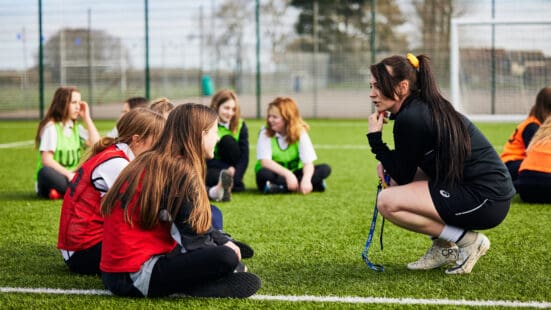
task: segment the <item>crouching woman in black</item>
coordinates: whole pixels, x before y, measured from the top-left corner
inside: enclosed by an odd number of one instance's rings
[[[371,66],[370,98],[377,111],[370,116],[368,138],[371,149],[379,162],[377,172],[381,180],[387,173],[391,178],[391,186],[379,192],[377,206],[384,217],[395,224],[406,229],[430,236],[433,241],[432,247],[418,261],[408,264],[408,269],[431,269],[450,264],[455,265],[445,271],[448,275],[470,273],[479,258],[485,255],[490,246],[490,241],[485,235],[474,230],[489,229],[501,223],[507,215],[515,191],[507,169],[492,146],[478,129],[465,117],[456,111],[451,104],[440,94],[427,56],[408,54],[407,57],[393,56]],[[394,122],[393,133],[395,149],[389,149],[382,139],[384,117],[389,111]]]

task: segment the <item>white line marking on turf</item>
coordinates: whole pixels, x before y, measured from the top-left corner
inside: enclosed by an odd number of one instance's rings
[[[26,140],[28,141],[23,141],[8,143],[0,144],[0,149],[11,148],[15,148],[25,146],[33,145],[34,141],[32,140]]]
[[[79,289],[67,289],[45,288],[35,288],[13,287],[0,287],[0,292],[5,293],[26,293],[47,294],[51,294],[74,295],[112,295],[110,291],[104,290],[97,290],[93,289],[89,290]]]
[[[440,299],[427,299],[405,298],[393,298],[371,297],[361,297],[317,296],[282,296],[256,295],[249,298],[259,300],[266,300],[306,302],[306,301],[317,302],[334,302],[360,304],[379,304],[422,305],[441,305],[464,306],[515,307],[527,307],[546,308],[551,307],[551,303],[547,302],[542,302],[530,301],[526,302],[514,301],[490,300],[462,300]]]
[[[551,302],[525,301],[527,302],[515,301],[493,300],[463,300],[441,299],[392,298],[375,297],[333,296],[310,296],[306,295],[300,296],[272,295],[254,295],[249,299],[272,301],[305,302],[324,302],[341,303],[364,304],[383,304],[416,305],[439,305],[462,306],[515,307],[550,308]],[[64,289],[42,288],[3,287],[0,287],[0,292],[5,293],[24,293],[47,294],[82,295],[112,295],[108,290],[102,290]]]

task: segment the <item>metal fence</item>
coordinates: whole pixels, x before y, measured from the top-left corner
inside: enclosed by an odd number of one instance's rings
[[[39,118],[42,105],[47,109],[54,91],[59,85],[73,85],[78,87],[85,101],[89,102],[96,118],[117,118],[121,103],[130,96],[167,97],[178,103],[193,101],[207,104],[213,91],[222,88],[231,88],[237,91],[244,117],[263,117],[267,103],[276,96],[290,96],[296,99],[304,116],[314,118],[364,118],[373,111],[369,99],[369,64],[390,54],[404,54],[408,51],[428,54],[432,57],[440,84],[445,94],[449,94],[449,38],[445,36],[451,17],[467,17],[477,19],[527,17],[551,13],[551,0],[512,1],[476,0],[313,1],[257,0],[213,0],[207,1],[177,0],[113,1],[21,0],[16,2],[0,0],[0,117]],[[425,6],[445,10],[441,5],[449,5],[454,11],[449,18],[427,21],[427,12],[417,9]],[[541,41],[551,42],[550,33],[539,33]],[[469,47],[476,50],[488,48],[486,43]],[[543,87],[549,80],[536,80]],[[541,53],[549,59],[548,48]],[[544,76],[551,76],[544,67]],[[290,4],[303,3],[302,7]]]

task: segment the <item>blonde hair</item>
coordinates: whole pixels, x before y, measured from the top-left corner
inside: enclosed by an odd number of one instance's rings
[[[117,138],[107,137],[103,137],[91,148],[86,153],[83,157],[82,163],[83,162],[106,149],[108,147],[116,143],[125,143],[129,145],[132,143],[132,138],[134,135],[138,135],[140,140],[144,140],[152,137],[155,141],[163,130],[166,120],[163,116],[147,108],[135,108],[124,114],[117,122],[116,127],[119,134]]]
[[[223,89],[214,94],[212,98],[210,107],[218,113],[219,107],[223,104],[229,100],[233,100],[235,103],[235,113],[230,121],[229,128],[233,133],[237,133],[240,117],[240,108],[238,100],[236,94],[231,90],[227,89]]]
[[[551,116],[548,116],[543,123],[536,132],[531,140],[529,146],[527,147],[527,151],[537,144],[544,144],[551,143]]]
[[[203,145],[203,137],[206,131],[216,123],[217,115],[213,110],[206,106],[198,104],[188,103],[176,107],[169,115],[164,129],[159,138],[149,151],[143,153],[134,160],[124,169],[111,189],[103,199],[101,209],[104,216],[110,214],[113,208],[119,204],[124,208],[125,220],[131,224],[135,207],[139,215],[139,224],[142,229],[150,229],[160,221],[159,212],[165,207],[174,220],[183,204],[188,205],[192,208],[188,218],[184,220],[199,234],[207,231],[211,225],[211,212],[210,203],[204,183],[206,173],[205,152]],[[134,205],[128,205],[135,195],[139,195]]]
[[[149,105],[149,108],[154,111],[163,115],[170,113],[175,107],[175,106],[168,98],[164,97],[153,99]]]
[[[292,98],[286,97],[278,97],[268,104],[267,112],[273,107],[278,109],[282,117],[285,122],[286,130],[287,135],[286,138],[287,143],[292,144],[299,140],[301,134],[303,130],[309,131],[309,127],[307,123],[303,120],[300,114],[298,107],[296,103]],[[268,136],[272,137],[276,134],[268,125],[268,115],[266,121],[266,127]]]

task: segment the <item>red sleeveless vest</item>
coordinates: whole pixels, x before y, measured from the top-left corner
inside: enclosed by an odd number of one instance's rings
[[[58,248],[71,251],[79,251],[87,249],[102,241],[103,237],[103,218],[100,213],[101,195],[99,191],[94,187],[92,180],[92,173],[96,167],[109,160],[115,158],[123,158],[129,161],[125,153],[112,145],[89,159],[78,169],[65,194],[62,206],[61,213],[58,237]]]
[[[122,272],[137,272],[146,261],[155,255],[166,254],[173,250],[176,245],[176,241],[172,237],[170,233],[171,223],[159,221],[152,229],[145,230],[140,227],[138,207],[134,207],[137,202],[141,192],[141,181],[134,196],[125,208],[132,208],[132,223],[126,222],[124,218],[124,210],[121,206],[121,201],[117,202],[111,213],[105,217],[104,228],[104,237],[102,245],[102,252],[100,265],[100,269],[105,272],[117,273]]]

